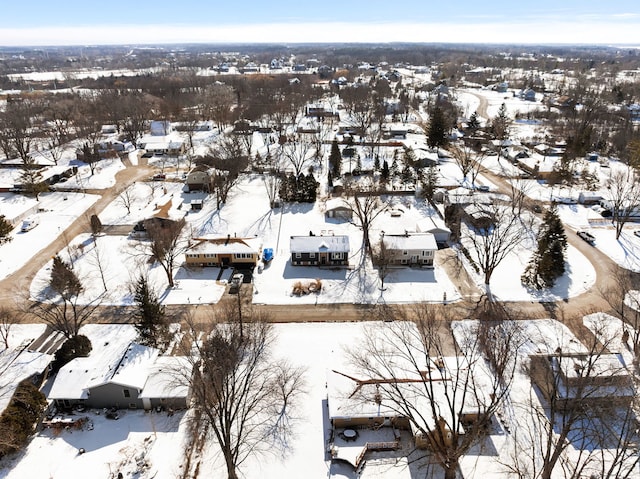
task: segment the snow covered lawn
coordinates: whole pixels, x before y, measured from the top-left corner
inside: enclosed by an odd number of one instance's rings
[[[5,278],[26,264],[32,256],[47,246],[56,237],[75,220],[82,215],[98,200],[99,196],[80,193],[60,193],[45,193],[40,196],[40,200],[37,206],[38,212],[33,214],[39,221],[39,225],[30,231],[24,232],[19,231],[22,224],[18,224],[11,234],[13,240],[0,246],[0,278]]]

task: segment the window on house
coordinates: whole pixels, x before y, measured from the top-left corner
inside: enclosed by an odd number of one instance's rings
[[[309,256],[309,258],[315,258],[315,253],[310,253]]]
[[[403,253],[403,255],[408,255],[408,251],[406,250],[404,250]]]
[[[130,394],[130,390],[128,389],[123,389],[123,393],[125,398],[129,398],[131,397]]]
[[[301,258],[301,253],[295,253],[295,257],[297,258]]]
[[[339,253],[332,253],[330,258],[338,260],[342,259],[342,253],[338,252]]]

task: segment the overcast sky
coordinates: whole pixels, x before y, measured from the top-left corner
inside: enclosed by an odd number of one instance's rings
[[[404,42],[545,43],[584,43],[640,45],[640,0],[537,0],[531,1],[507,0],[406,0],[399,2],[384,0],[240,0],[111,0],[99,2],[95,0],[29,0],[3,2],[0,32],[0,45],[67,45],[210,42],[214,43],[327,42]]]

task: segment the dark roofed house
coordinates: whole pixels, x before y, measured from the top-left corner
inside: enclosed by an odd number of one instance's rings
[[[349,237],[345,235],[331,235],[327,236],[323,235],[318,236],[314,235],[307,236],[291,236],[290,243],[291,261],[292,265],[307,266],[347,266],[349,263],[349,254],[350,250]]]

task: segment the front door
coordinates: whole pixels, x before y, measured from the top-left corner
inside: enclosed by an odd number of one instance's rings
[[[418,259],[418,256],[416,255],[412,255],[411,258],[411,264],[413,264],[417,263]]]

